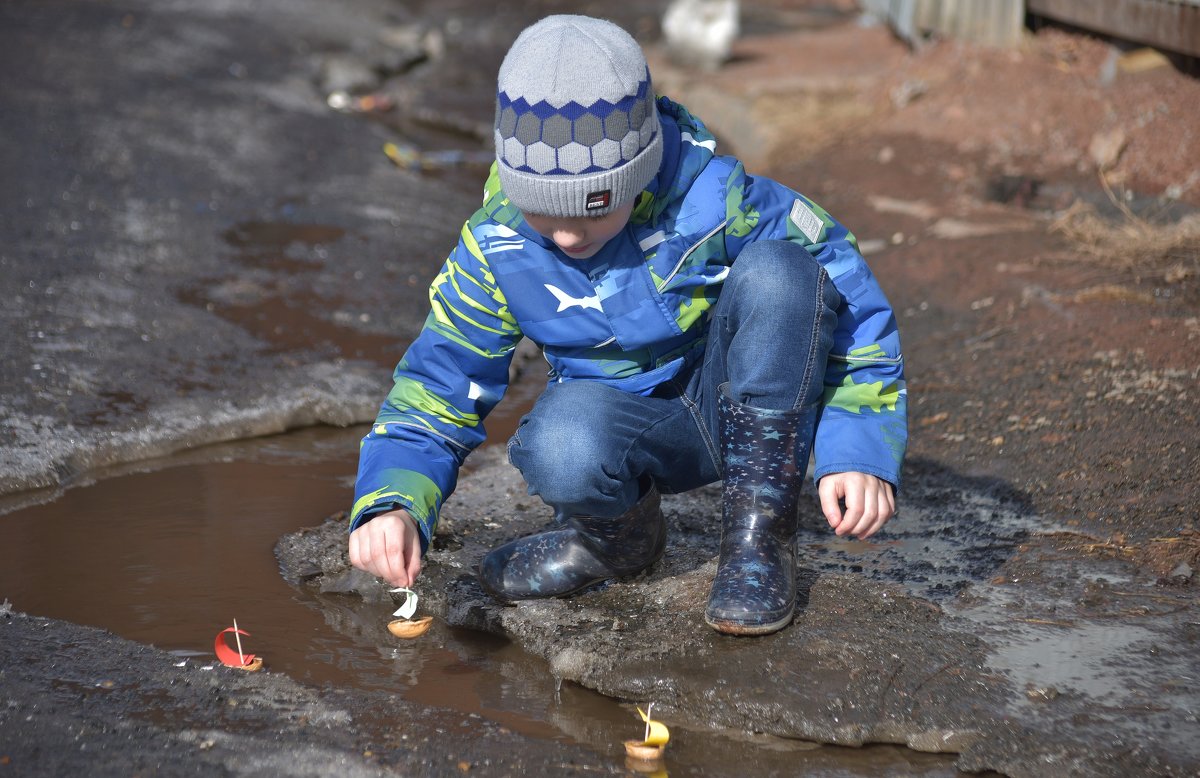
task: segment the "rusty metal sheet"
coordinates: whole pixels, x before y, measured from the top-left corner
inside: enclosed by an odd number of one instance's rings
[[[1188,0],[1109,0],[1103,3],[1092,0],[1027,0],[1026,7],[1028,12],[1119,38],[1147,44],[1159,48],[1192,56],[1200,56],[1200,2]]]

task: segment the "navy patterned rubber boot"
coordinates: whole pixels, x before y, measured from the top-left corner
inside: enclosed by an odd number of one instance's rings
[[[724,462],[722,534],[717,571],[704,617],[707,623],[720,632],[737,635],[760,635],[775,632],[788,625],[794,616],[796,593],[795,539],[799,497],[815,426],[817,406],[786,411],[766,410],[740,404],[728,396],[723,385],[718,403],[719,432]]]
[[[666,527],[660,508],[660,495],[653,483],[648,483],[646,490],[635,505],[616,518],[570,517],[562,528],[517,539],[490,551],[480,565],[479,577],[484,588],[497,599],[508,602],[529,599],[567,596],[606,579],[636,574],[660,559],[665,549]]]

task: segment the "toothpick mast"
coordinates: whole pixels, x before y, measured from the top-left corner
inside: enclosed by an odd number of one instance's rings
[[[653,703],[654,702],[650,702],[647,706],[646,715],[646,728],[644,736],[643,741],[648,741],[649,737],[651,724],[651,714]]]
[[[238,628],[236,618],[233,621],[235,636],[239,658],[239,662],[244,665],[245,661],[240,641],[240,634]]]

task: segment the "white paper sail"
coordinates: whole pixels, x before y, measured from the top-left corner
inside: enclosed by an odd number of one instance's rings
[[[394,616],[405,619],[409,619],[416,611],[418,600],[418,595],[410,589],[401,587],[390,590],[393,594],[403,592],[407,594],[402,605],[394,612]]]

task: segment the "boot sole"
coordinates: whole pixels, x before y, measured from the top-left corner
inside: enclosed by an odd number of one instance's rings
[[[769,634],[782,630],[792,622],[795,614],[794,610],[779,620],[765,624],[751,624],[737,621],[716,619],[705,615],[705,622],[715,630],[724,634],[744,636],[753,636]]]

